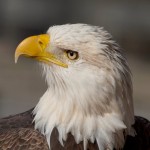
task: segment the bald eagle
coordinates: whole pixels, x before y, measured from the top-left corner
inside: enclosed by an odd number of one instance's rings
[[[17,62],[19,56],[23,55],[35,59],[39,61],[47,82],[48,89],[40,99],[36,107],[24,113],[4,118],[0,120],[0,149],[3,150],[42,150],[40,149],[47,150],[94,150],[133,149],[138,149],[140,144],[145,146],[144,150],[149,148],[149,141],[145,141],[150,137],[150,124],[148,120],[134,116],[132,93],[132,85],[130,69],[122,50],[112,39],[111,35],[102,28],[84,24],[68,24],[50,27],[45,35],[43,34],[27,38],[20,43],[17,48],[15,54],[15,62]],[[142,142],[139,144],[140,138]]]

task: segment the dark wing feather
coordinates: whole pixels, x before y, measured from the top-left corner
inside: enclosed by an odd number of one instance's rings
[[[44,150],[48,150],[48,146],[45,138],[41,133],[36,130],[34,130],[34,124],[32,123],[33,119],[32,113],[33,109],[23,113],[12,116],[7,117],[2,119],[0,119],[0,150],[39,150],[43,149]],[[52,133],[51,140],[51,150],[83,150],[83,143],[77,144],[76,143],[72,135],[68,133],[68,137],[66,142],[64,142],[64,146],[63,148],[58,140],[58,132],[56,128],[55,128]],[[98,150],[97,144],[90,144],[89,142],[88,147],[88,149],[91,150]]]
[[[56,128],[55,128],[52,133],[51,140],[50,145],[51,143],[51,150],[84,150],[83,146],[83,142],[81,142],[78,144],[76,144],[76,143],[73,136],[70,134],[69,133],[67,139],[64,143],[64,147],[63,148],[58,140],[58,132]],[[88,143],[87,148],[87,150],[99,150],[96,141],[94,144],[90,143]]]
[[[43,150],[48,150],[48,146],[46,141],[45,143],[45,137],[37,131],[33,129],[29,128],[16,128],[12,129],[8,129],[2,130],[0,132],[0,150]]]
[[[150,121],[147,120],[147,119],[140,117],[135,117],[135,124],[133,126],[136,132],[136,136],[135,137],[129,136],[127,137],[125,145],[123,149],[124,150],[150,150]],[[83,150],[83,143],[81,142],[80,144],[76,144],[72,135],[70,134],[69,134],[66,142],[64,142],[64,147],[61,146],[58,140],[58,134],[56,129],[55,129],[52,134],[51,142],[52,150]],[[96,142],[93,144],[89,143],[87,147],[88,150],[98,150],[98,148]]]
[[[48,145],[45,138],[41,133],[36,130],[34,130],[34,124],[32,123],[33,119],[32,113],[33,109],[32,109],[28,111],[17,115],[11,116],[1,119],[0,120],[0,150],[42,150],[48,150]],[[148,120],[141,117],[135,117],[135,122],[134,126],[133,126],[137,134],[135,137],[129,136],[128,136],[123,150],[150,150],[150,123]],[[64,141],[64,147],[62,147],[58,140],[58,133],[56,129],[54,129],[52,133],[51,140],[51,150],[83,150],[83,143],[77,144],[76,143],[72,135],[68,133],[68,137],[67,139],[65,143]],[[87,147],[88,150],[98,150],[98,148],[96,142],[93,144],[89,143]]]
[[[0,150],[43,150],[48,150],[48,146],[45,138],[41,133],[36,130],[34,130],[34,124],[32,123],[33,119],[32,113],[33,109],[29,110],[29,111],[19,114],[0,119]]]
[[[135,137],[129,136],[127,138],[126,143],[124,149],[125,150],[150,150],[150,121],[149,121],[146,119],[141,117],[137,117],[136,115],[135,120],[135,124],[133,126],[136,132],[136,136]]]
[[[33,118],[32,113],[33,109],[30,109],[30,110],[23,113],[18,114],[16,115],[10,116],[0,119],[0,131],[1,129],[5,129],[20,128],[18,127],[25,128],[33,128],[34,126],[34,124],[32,124]]]

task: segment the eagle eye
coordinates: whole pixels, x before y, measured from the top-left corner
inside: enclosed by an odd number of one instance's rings
[[[66,53],[67,57],[71,60],[75,60],[78,59],[79,55],[78,56],[78,52],[70,50],[67,50]]]

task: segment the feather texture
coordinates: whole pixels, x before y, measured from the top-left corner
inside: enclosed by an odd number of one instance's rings
[[[45,138],[39,131],[35,130],[34,129],[34,125],[32,122],[34,116],[32,116],[32,110],[34,109],[32,109],[28,111],[23,113],[12,116],[6,118],[0,119],[0,149],[3,150],[32,150],[39,150],[43,149],[44,150],[48,150],[49,148]],[[129,136],[127,136],[126,142],[123,150],[149,150],[150,148],[150,122],[147,120],[141,117],[135,117],[135,122],[134,126],[133,126],[136,132],[137,133],[135,137]],[[56,127],[53,131],[51,138],[51,150],[75,150],[73,149],[80,150],[84,150],[83,147],[83,143],[81,142],[77,145],[72,135],[70,134],[66,135],[68,136],[66,142],[64,142],[64,147],[62,147],[58,140],[58,133],[56,129]],[[87,145],[87,149],[90,150],[98,150],[98,148],[96,142],[92,143],[90,141]]]
[[[8,133],[7,129],[1,132],[2,138],[10,132],[12,135],[16,136],[17,140],[26,141],[23,137],[28,137],[29,141],[35,141],[34,147],[38,149],[41,141],[46,138],[48,145],[44,143],[45,148],[53,149],[55,150],[57,145],[57,149],[82,149],[86,150],[88,149],[111,150],[115,149],[118,150],[123,148],[127,135],[131,136],[135,133],[132,127],[134,123],[134,114],[132,96],[132,83],[130,70],[122,50],[112,39],[111,35],[102,28],[96,26],[92,26],[84,24],[68,24],[64,25],[50,27],[47,32],[51,38],[45,51],[55,54],[60,61],[67,64],[68,68],[63,68],[54,64],[41,64],[46,80],[48,88],[33,111],[34,119],[33,118],[34,128],[21,128],[9,129]],[[65,55],[67,50],[76,51],[79,55],[78,60],[71,60]],[[11,142],[13,138],[9,138]],[[41,132],[38,134],[37,130]],[[35,138],[37,135],[37,142]]]

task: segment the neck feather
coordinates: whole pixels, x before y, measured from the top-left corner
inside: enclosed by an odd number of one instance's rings
[[[40,132],[46,136],[49,146],[50,148],[50,140],[51,134],[54,128],[56,127],[58,131],[59,135],[59,140],[63,147],[63,141],[66,141],[67,137],[67,134],[70,133],[74,136],[76,143],[80,143],[82,140],[84,144],[84,149],[86,149],[87,144],[87,140],[93,143],[96,139],[100,150],[102,148],[101,146],[107,143],[108,144],[112,147],[113,147],[115,141],[114,140],[114,135],[113,133],[117,130],[121,130],[126,128],[126,127],[123,122],[120,115],[117,112],[113,111],[108,111],[108,112],[104,114],[100,113],[99,116],[95,111],[87,113],[83,108],[82,110],[82,104],[81,104],[76,101],[74,101],[65,95],[65,96],[60,97],[50,89],[48,89],[44,95],[42,97],[37,105],[34,110],[35,118],[34,117],[35,124],[35,128],[39,130]],[[115,103],[108,104],[113,108],[115,107]],[[85,106],[90,107],[86,103]],[[82,101],[82,99],[79,100]],[[123,134],[122,137],[123,139]]]

